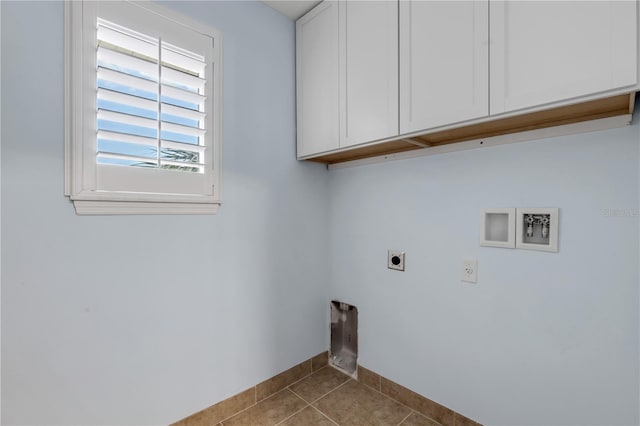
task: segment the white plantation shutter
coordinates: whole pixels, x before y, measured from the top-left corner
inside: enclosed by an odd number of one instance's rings
[[[205,123],[206,85],[204,56],[169,45],[159,40],[98,18],[97,29],[97,160],[98,164],[110,164],[139,167],[156,167],[188,172],[203,173],[205,166]]]
[[[73,110],[67,113],[82,116],[81,126],[77,120],[71,130],[73,139],[71,160],[71,184],[67,191],[73,200],[102,200],[195,203],[219,203],[220,71],[220,37],[216,31],[192,22],[188,26],[182,23],[182,18],[155,5],[143,3],[85,1],[64,3],[69,10],[67,20],[81,25],[81,37],[68,39],[69,50],[82,50],[82,61],[72,58],[71,64],[82,79],[70,96]],[[81,144],[75,139],[81,134]]]

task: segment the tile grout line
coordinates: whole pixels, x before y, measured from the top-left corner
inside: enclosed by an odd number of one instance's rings
[[[260,401],[255,403],[252,405],[242,410],[237,412],[230,416],[218,422],[217,424],[224,426],[224,422],[229,420],[234,417],[243,413],[263,402],[273,396],[283,391],[287,390],[294,394],[297,397],[306,403],[306,401],[298,396],[298,395],[294,393],[287,388],[284,388],[279,391]],[[306,406],[302,408],[306,408]],[[297,411],[296,413],[293,414],[297,414]]]
[[[344,386],[348,383],[352,381],[356,381],[354,379],[349,377],[348,379],[328,392],[321,396],[315,399],[314,401],[310,403],[310,406],[334,424],[339,426],[339,424],[330,417],[324,412],[317,407],[311,404],[315,404],[316,403],[330,394]]]
[[[321,399],[325,397],[329,394],[341,387],[353,379],[349,378],[347,380],[319,397],[309,402],[304,398],[293,390],[288,387],[289,390],[304,401],[308,403],[309,405],[313,404],[317,402]]]
[[[283,419],[279,422],[274,425],[276,426],[280,425],[283,423],[301,412],[308,407],[311,405],[307,404],[301,408],[290,415]],[[306,401],[294,393],[294,395],[299,398],[306,403]],[[290,391],[291,392],[293,393],[294,392]]]
[[[381,391],[381,375],[380,378],[380,391],[359,381],[350,377],[344,382],[334,388],[323,395],[308,403],[309,406],[320,413],[335,424],[338,424],[321,410],[313,405],[330,394],[352,381],[365,386],[386,398],[387,398],[408,409],[409,409],[409,413],[403,418],[397,426],[399,426],[408,418],[415,413],[439,425],[440,423],[408,406],[386,394]],[[291,392],[306,402],[308,401],[288,387]],[[323,368],[329,367],[325,366],[318,370],[319,371]],[[303,410],[299,410],[295,414]]]
[[[287,385],[280,389],[272,393],[267,395],[258,401],[257,396],[257,389],[258,385],[255,386],[256,390],[256,403],[262,402],[270,397],[296,383],[305,379],[314,373],[312,371],[304,376],[292,383],[288,385]],[[287,371],[286,369],[285,372]],[[283,373],[278,373],[281,374]],[[269,380],[271,379],[266,379]]]
[[[339,426],[339,424],[335,421],[329,417],[329,416],[317,408],[313,406],[310,407],[315,410],[330,421],[331,422],[336,425]]]
[[[321,410],[313,405],[333,392],[344,386],[351,381],[354,381],[359,384],[363,385],[376,392],[384,397],[389,399],[406,408],[409,409],[409,413],[399,422],[397,426],[401,426],[403,422],[415,413],[439,425],[441,424],[428,416],[406,405],[387,394],[382,392],[381,379],[380,375],[378,379],[380,390],[379,390],[350,377],[344,382],[317,398],[309,402],[304,398],[293,390],[290,387],[306,378],[306,377],[288,386],[287,389],[302,400],[307,403],[307,405],[290,416],[278,423],[276,426],[287,420],[308,407],[313,408],[333,423],[337,425],[337,423]],[[329,366],[326,365],[316,371],[317,372]]]
[[[382,392],[381,381],[381,376],[379,377],[380,385],[380,390],[368,385],[358,381],[359,383],[389,399],[404,407],[409,409],[410,413],[402,420],[398,426],[405,420],[414,412],[434,422],[438,425],[442,426],[441,424],[430,417],[424,414],[401,402],[387,394]]]
[[[256,406],[260,403],[266,400],[280,392],[287,389],[288,388],[284,388],[280,390],[259,401],[254,402],[253,404],[219,421],[217,424],[224,426],[224,422],[227,421],[233,417],[234,417]],[[257,394],[257,390],[256,388],[256,392]]]
[[[350,378],[349,379],[337,386],[333,389],[309,403],[311,404],[309,405],[314,404],[328,395],[333,392],[344,386],[351,381],[355,379]]]
[[[406,420],[414,413],[414,410],[411,410],[407,416],[406,416],[399,422],[397,426],[401,426],[404,422]]]
[[[336,390],[353,380],[354,381],[367,387],[401,405],[409,409],[410,411],[409,415],[402,420],[403,422],[407,418],[414,412],[422,416],[439,425],[442,425],[429,416],[426,415],[399,401],[386,393],[382,392],[382,376],[376,373],[378,377],[378,390],[374,387],[365,384],[354,378],[344,375],[350,378],[325,394],[310,402],[308,404],[323,414],[323,412],[312,405]],[[330,368],[330,364],[327,364],[322,367],[288,386],[284,389],[288,389],[305,402],[308,402],[294,391],[289,388],[314,374],[326,368]],[[455,426],[455,415],[454,417],[454,426]]]
[[[259,400],[258,399],[258,386],[264,382],[264,381],[247,389],[247,390],[253,388],[254,397],[254,401],[251,405],[224,418],[216,423],[224,426],[223,422],[228,420],[246,411],[276,394],[292,385],[297,383],[305,379],[314,374],[312,361],[316,356],[324,354],[326,351],[299,363],[302,364],[308,363],[309,369],[307,374],[298,380],[270,394]],[[296,366],[294,366],[266,380],[266,381],[270,380]],[[178,421],[181,422],[201,412],[197,412]],[[214,405],[218,404],[239,395],[238,393]],[[327,364],[315,371],[319,371],[329,365]],[[200,411],[208,410],[213,407],[208,407]],[[305,400],[300,397],[305,403]],[[296,394],[296,396],[300,396]]]
[[[405,417],[402,420],[397,426],[401,426],[404,421],[414,413],[426,418],[438,425],[442,425],[430,417],[406,405],[387,394],[382,392],[381,381],[380,375],[380,390],[376,389],[348,376],[347,380],[314,400],[309,402],[290,388],[292,386],[304,380],[314,374],[330,366],[326,365],[313,372],[313,371],[299,380],[268,396],[257,402],[257,386],[254,386],[256,394],[256,402],[250,406],[220,421],[219,425],[224,426],[224,422],[252,408],[284,390],[288,391],[306,404],[301,408],[276,424],[275,426],[281,425],[281,424],[299,413],[309,407],[317,411],[331,422],[339,426],[340,425],[318,408],[312,405],[352,381],[365,386],[383,396],[410,410],[409,414]],[[455,426],[455,418],[454,425]]]
[[[308,405],[309,405],[312,403],[308,401],[289,387],[287,387],[287,389],[302,400]]]
[[[301,363],[306,364],[307,370],[301,378],[258,400],[258,388],[263,382],[253,386],[254,402],[245,408],[234,413],[218,421],[219,425],[224,426],[224,422],[228,422],[232,418],[237,416],[251,409],[284,390],[287,390],[306,404],[305,406],[277,424],[279,425],[285,421],[308,407],[312,408],[321,414],[334,424],[338,424],[318,408],[313,405],[333,392],[346,385],[352,380],[373,390],[382,396],[410,410],[410,413],[400,422],[399,426],[409,418],[414,413],[433,422],[439,426],[443,425],[428,415],[400,401],[387,392],[383,391],[382,379],[389,380],[381,375],[370,370],[378,378],[374,382],[373,386],[347,375],[339,369],[335,369],[347,377],[347,380],[319,397],[309,402],[304,398],[293,390],[291,387],[309,378],[325,369],[332,368],[330,363],[321,364],[315,371],[313,360],[318,356],[327,352],[325,351]],[[464,416],[450,409],[453,413],[453,422],[451,426],[455,426],[460,423],[458,417],[464,417]],[[286,370],[269,379],[268,378],[265,382],[273,379],[279,375],[288,371]],[[198,414],[199,412],[179,421],[180,422]],[[214,407],[212,406],[200,411],[204,411]],[[238,394],[226,399],[230,399],[241,394]],[[289,370],[295,368],[295,366],[288,369]],[[428,399],[418,394],[422,398]],[[481,425],[476,422],[477,426]],[[406,389],[412,392],[416,392]]]
[[[246,408],[237,412],[230,416],[225,418],[218,423],[224,426],[224,422],[250,409],[268,399],[274,395],[285,390],[287,390],[307,404],[302,409],[297,411],[280,422],[278,424],[283,422],[298,413],[311,404],[299,395],[289,388],[290,387],[306,379],[315,373],[320,371],[323,369],[329,367],[326,365],[313,372],[313,371],[303,377],[280,390],[269,395],[259,401],[257,399],[257,384],[254,388],[254,398],[255,402],[253,404]],[[349,379],[343,383],[319,398],[318,398],[311,403],[315,402],[346,383],[352,379]]]
[[[378,390],[370,386],[363,384],[365,383],[357,382],[361,384],[362,384],[386,397],[397,403],[426,418],[434,422],[438,425],[442,426],[441,423],[440,423],[436,421],[432,418],[420,412],[405,404],[401,402],[389,395],[383,392],[381,387],[380,390]]]
[[[286,389],[301,400],[307,404],[300,409],[276,424],[275,426],[279,425],[303,411],[305,409],[309,407],[317,411],[333,423],[337,425],[335,422],[324,413],[322,411],[310,405],[318,401],[326,396],[330,393],[336,390],[344,385],[353,379],[349,378],[344,382],[312,401],[309,402],[290,387],[312,375],[328,367],[328,365],[325,365],[309,375],[297,381],[286,387]]]
[[[224,426],[224,422],[227,421],[233,417],[242,413],[252,408],[258,404],[257,402],[248,407],[235,413],[230,416],[227,417],[222,420],[221,420],[217,423],[223,426]]]
[[[315,371],[312,371],[308,374],[299,379],[292,383],[284,387],[283,389],[287,389],[296,384],[308,378],[314,374],[314,373],[319,371],[326,367],[327,366],[324,366]],[[263,399],[263,400],[268,398],[269,397]],[[281,388],[280,392],[282,390]]]
[[[269,398],[270,397],[286,388],[303,380],[314,374],[312,359],[316,357],[314,356],[305,361],[302,362],[293,367],[289,368],[265,381],[268,381],[294,368],[298,365],[307,363],[308,361],[309,367],[309,372],[301,378],[290,384],[285,386],[277,391],[270,394],[259,400],[257,396],[257,388],[262,382],[254,386],[255,390],[255,398],[256,404]],[[321,367],[316,371],[318,371],[325,367],[325,366]]]

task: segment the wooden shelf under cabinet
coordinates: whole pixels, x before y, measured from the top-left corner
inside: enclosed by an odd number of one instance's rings
[[[331,164],[425,148],[502,135],[611,117],[633,113],[635,92],[627,94],[619,95],[546,110],[528,113],[445,130],[431,132],[415,136],[351,148],[306,159],[310,161]]]

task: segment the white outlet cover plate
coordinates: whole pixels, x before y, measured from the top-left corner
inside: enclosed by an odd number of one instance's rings
[[[461,281],[466,282],[473,283],[477,283],[477,260],[473,259],[463,259],[461,269]]]
[[[405,252],[400,251],[396,250],[388,250],[388,261],[387,268],[397,270],[401,271],[405,271]],[[396,256],[400,258],[400,262],[398,264],[394,264],[392,260]]]

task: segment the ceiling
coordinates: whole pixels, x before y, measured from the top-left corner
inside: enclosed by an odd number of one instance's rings
[[[293,20],[296,20],[302,16],[316,5],[322,1],[320,0],[261,0],[266,4],[276,10]]]

